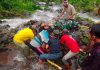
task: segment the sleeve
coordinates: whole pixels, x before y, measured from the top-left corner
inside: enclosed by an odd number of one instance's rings
[[[34,33],[32,29],[28,28],[26,29],[25,29],[23,34],[27,36],[26,37],[30,40],[32,40],[34,37]]]
[[[76,14],[75,7],[74,9],[73,5],[71,11],[72,9],[72,15],[75,14]]]
[[[34,33],[30,33],[30,39],[31,41],[34,37]]]

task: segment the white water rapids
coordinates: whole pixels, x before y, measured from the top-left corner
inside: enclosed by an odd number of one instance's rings
[[[54,18],[57,17],[58,13],[57,10],[61,9],[61,6],[57,5],[52,5],[54,6],[50,6],[50,9],[52,10],[48,11],[42,10],[38,10],[28,18],[17,18],[7,19],[3,19],[3,21],[7,21],[1,24],[4,25],[8,25],[6,24],[10,25],[10,28],[15,28],[20,25],[26,22],[28,22],[28,21],[33,19],[34,21],[34,19],[40,21],[53,22],[54,22]],[[77,15],[80,17],[84,18],[88,18],[95,22],[99,22],[100,20],[100,18],[93,16],[89,16],[89,14],[87,13],[78,13]]]

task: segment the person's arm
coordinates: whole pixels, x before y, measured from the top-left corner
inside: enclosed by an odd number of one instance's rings
[[[43,42],[41,47],[47,52],[49,52],[49,40],[48,43]]]
[[[83,48],[83,52],[89,52],[93,47],[94,42],[92,41],[86,46],[88,47]]]
[[[51,43],[49,39],[48,44],[46,44],[46,52],[49,52],[50,50],[50,46],[49,46]]]
[[[66,11],[66,8],[64,8],[62,12],[61,11],[60,16],[59,14],[56,20],[59,21],[62,16],[63,16],[65,11]]]
[[[73,15],[74,17],[76,13],[71,15],[67,18],[65,19],[67,20],[74,18],[73,17]]]
[[[26,43],[24,44],[30,43],[31,40],[29,39],[23,42]]]
[[[43,42],[41,46],[43,50],[44,49],[45,51],[46,44]]]
[[[46,52],[49,52],[50,50],[49,46],[50,45],[46,44]]]

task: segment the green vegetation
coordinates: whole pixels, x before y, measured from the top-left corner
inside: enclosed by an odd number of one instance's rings
[[[38,9],[42,9],[38,6],[34,4],[36,3],[33,2],[33,0],[1,0],[0,3],[0,16],[1,18],[8,17],[18,16],[22,16],[22,17],[28,14],[29,14],[34,11]]]
[[[100,4],[100,0],[69,0],[72,5],[74,5],[77,11],[81,11],[92,12],[97,12],[98,7],[99,9]]]
[[[54,2],[58,4],[61,4],[62,2],[62,0],[0,0],[0,18],[4,18],[18,16],[23,16],[21,17],[28,15],[26,14],[31,14],[33,12],[38,9],[41,9],[41,7],[36,5],[36,2],[40,2],[38,1],[43,2],[47,2],[45,3],[49,4],[49,2]],[[80,12],[81,11],[92,12],[97,13],[97,10],[100,6],[100,0],[69,0],[70,3],[75,6],[76,10]],[[47,6],[46,8],[48,8]]]
[[[80,12],[81,11],[91,12],[95,12],[100,6],[100,0],[68,0],[71,4],[75,6],[76,10]],[[48,2],[46,3],[50,2],[54,2],[58,4],[61,4],[63,0],[39,0],[37,1]]]

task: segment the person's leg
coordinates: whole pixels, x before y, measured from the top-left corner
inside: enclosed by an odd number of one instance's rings
[[[71,66],[70,65],[67,61],[69,59],[79,53],[74,53],[70,51],[62,58],[62,62],[64,63],[66,69],[71,70]]]
[[[50,58],[51,60],[50,54],[41,54],[38,61],[38,65],[43,65],[43,60],[46,60]]]
[[[72,60],[71,58],[71,65],[72,63],[71,67],[72,65],[72,70],[76,70],[78,65],[77,64],[77,59],[73,58]]]
[[[28,46],[24,43],[20,44],[14,41],[15,45],[16,44],[18,48],[25,57],[26,57],[30,54],[30,50]]]
[[[44,53],[40,48],[36,48],[39,52],[40,53],[41,53],[39,57],[38,62],[36,65],[38,68],[41,68],[41,66],[44,68],[41,69],[45,68],[43,67],[44,65],[43,59],[44,61],[45,59],[45,57],[48,57],[43,54]],[[43,57],[40,57],[41,56]],[[42,59],[41,60],[41,58],[42,58]]]
[[[72,57],[76,55],[77,54],[79,53],[74,53],[70,51],[63,57],[62,61],[64,61],[62,62],[66,64],[67,60]]]
[[[44,60],[47,59],[51,60],[55,60],[61,57],[62,56],[62,52],[58,53],[52,54],[42,54],[40,55],[40,59]]]
[[[24,43],[23,42],[20,46],[22,47],[22,52],[25,57],[28,57],[30,54],[30,50],[28,46]]]
[[[42,53],[39,58],[38,64],[39,66],[42,65],[43,66],[44,62],[43,64],[43,60],[49,60],[47,59],[51,60],[55,60],[60,57],[62,56],[62,52],[54,54],[44,54]]]

